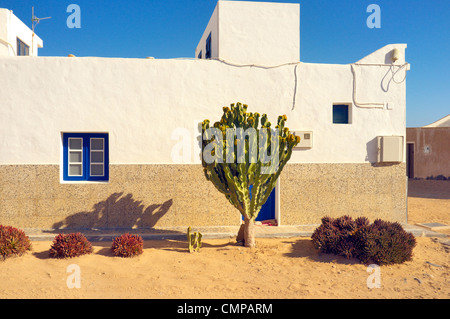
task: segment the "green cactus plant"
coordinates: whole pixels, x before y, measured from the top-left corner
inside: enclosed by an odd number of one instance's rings
[[[248,113],[246,104],[237,103],[223,108],[223,114],[220,120],[211,127],[208,118],[202,122],[202,163],[206,179],[212,182],[219,191],[224,194],[231,204],[239,210],[244,219],[244,244],[248,247],[255,247],[254,224],[256,217],[272,191],[283,168],[290,158],[293,149],[300,141],[299,137],[289,133],[289,129],[284,125],[287,119],[286,115],[279,116],[276,127],[272,129],[266,114]],[[253,186],[250,194],[250,186]]]
[[[189,251],[191,253],[195,251],[198,252],[200,249],[202,245],[202,235],[200,232],[196,232],[192,233],[192,231],[191,227],[188,227],[187,232],[187,236]]]

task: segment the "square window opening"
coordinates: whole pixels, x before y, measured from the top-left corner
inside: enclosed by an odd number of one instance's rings
[[[333,107],[333,123],[336,124],[351,124],[351,108],[349,104],[334,104]]]

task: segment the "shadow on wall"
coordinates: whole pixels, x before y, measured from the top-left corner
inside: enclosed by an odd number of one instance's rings
[[[371,163],[371,164],[375,164],[377,160],[378,145],[377,138],[373,138],[373,139],[366,143],[366,148],[367,154],[365,160]]]
[[[173,204],[173,200],[170,199],[161,204],[153,204],[146,207],[140,201],[133,199],[132,193],[123,196],[124,192],[111,194],[106,200],[99,202],[93,206],[93,210],[88,212],[80,212],[70,216],[59,222],[53,224],[52,229],[69,229],[92,228],[106,229],[117,228],[153,228],[161,217],[167,213]]]
[[[376,160],[378,160],[378,142],[376,137],[367,142],[366,145],[366,149],[367,155],[366,153],[365,161],[370,163],[373,167],[379,167],[394,166],[399,164],[400,163],[392,162],[384,162],[380,163]]]

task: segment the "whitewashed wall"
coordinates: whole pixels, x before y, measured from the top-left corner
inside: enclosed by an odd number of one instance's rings
[[[33,37],[31,29],[15,16],[11,10],[0,8],[0,56],[12,56],[17,55],[17,37],[21,39],[23,42],[29,46],[29,54],[32,56],[38,56],[38,48],[43,48],[43,41],[35,34]]]
[[[211,32],[212,43],[212,58],[218,58],[236,64],[256,64],[269,66],[300,61],[300,4],[241,1],[226,1],[222,0],[217,2],[215,9],[195,51],[196,58],[201,49],[204,57],[206,39]]]
[[[60,164],[61,132],[110,132],[110,164],[158,163],[174,163],[173,150],[180,146],[180,131],[190,132],[192,151],[195,145],[194,124],[206,118],[213,122],[220,119],[223,106],[240,101],[249,105],[249,111],[267,113],[271,122],[276,123],[277,115],[286,114],[288,118],[287,125],[291,130],[313,131],[314,144],[312,149],[296,151],[291,159],[292,163],[359,163],[374,162],[376,158],[376,135],[405,135],[405,81],[400,84],[390,83],[388,91],[383,91],[381,83],[390,78],[388,66],[356,66],[358,100],[366,102],[388,102],[395,107],[391,110],[358,108],[353,104],[351,125],[332,124],[332,104],[340,102],[353,103],[353,76],[350,65],[338,65],[302,63],[270,69],[251,67],[234,67],[215,60],[168,60],[105,58],[32,57],[25,59],[18,57],[0,57],[0,164]],[[191,152],[189,163],[199,163],[198,157]]]

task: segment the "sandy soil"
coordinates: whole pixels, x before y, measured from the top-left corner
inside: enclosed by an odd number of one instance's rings
[[[143,255],[130,259],[111,256],[109,242],[94,242],[94,254],[63,260],[48,258],[51,242],[33,242],[33,251],[21,256],[0,261],[0,298],[186,298],[268,298],[272,299],[329,298],[450,298],[450,254],[446,252],[442,244],[432,238],[419,237],[412,261],[399,265],[379,267],[381,288],[368,288],[367,281],[370,275],[366,266],[355,260],[349,260],[332,255],[320,254],[313,248],[310,238],[257,239],[257,248],[250,249],[235,245],[234,239],[206,239],[200,252],[189,254],[185,242],[172,240],[146,241]],[[449,184],[431,183],[426,190],[436,198],[409,197],[410,218],[414,222],[428,222],[433,221],[449,223],[450,199],[441,188]],[[72,264],[79,265],[81,288],[68,288],[67,282],[74,273],[67,267]]]
[[[450,181],[428,180],[410,180],[408,186],[408,223],[412,224],[421,223],[439,222],[450,226]],[[437,231],[450,235],[450,229]]]

